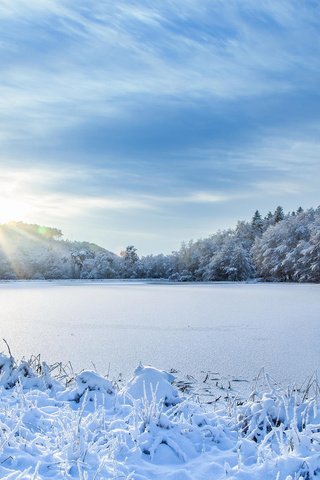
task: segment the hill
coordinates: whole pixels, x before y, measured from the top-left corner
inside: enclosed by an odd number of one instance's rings
[[[97,245],[87,242],[74,242],[63,240],[61,230],[54,228],[20,222],[11,222],[7,224],[0,225],[0,278],[5,279],[58,279],[81,278],[95,278],[110,278],[114,273],[111,266],[117,262],[117,256],[111,252]],[[99,268],[94,268],[93,259],[99,260]]]

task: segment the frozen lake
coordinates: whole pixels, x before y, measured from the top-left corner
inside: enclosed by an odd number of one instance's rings
[[[0,284],[0,315],[1,337],[7,340],[14,356],[18,359],[39,353],[49,363],[71,361],[76,371],[95,365],[99,372],[107,373],[110,364],[111,376],[122,372],[127,379],[139,362],[164,369],[175,368],[185,374],[199,376],[201,371],[213,371],[225,376],[232,376],[252,379],[263,366],[277,380],[285,384],[302,381],[320,367],[320,285],[269,284],[137,284],[110,282],[83,283],[79,282],[10,282]],[[0,350],[7,352],[4,342]]]

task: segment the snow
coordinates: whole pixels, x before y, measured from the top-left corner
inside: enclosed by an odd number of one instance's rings
[[[211,284],[167,285],[118,282],[18,282],[0,284],[1,324],[1,336],[9,342],[13,355],[17,358],[27,358],[38,353],[51,364],[57,361],[71,362],[75,371],[91,368],[105,374],[109,371],[111,378],[121,373],[127,381],[139,362],[155,365],[164,370],[176,369],[183,375],[189,374],[199,379],[207,371],[217,372],[220,379],[253,379],[262,367],[283,385],[301,383],[319,367],[319,353],[320,335],[319,322],[320,300],[320,285],[282,284]]]
[[[125,479],[130,480],[297,480],[318,478],[320,474],[320,422],[319,387],[315,376],[303,388],[293,387],[318,368],[320,335],[318,326],[320,306],[319,285],[240,284],[174,285],[104,282],[88,283],[74,282],[30,283],[0,283],[1,332],[10,345],[11,355],[0,354],[0,478],[10,480],[74,479],[85,480]],[[59,364],[48,366],[58,360],[71,361],[77,374]],[[15,362],[11,352],[18,358],[28,358],[31,353],[40,352],[41,357]],[[282,390],[265,372],[269,372],[287,388]],[[265,366],[254,385],[249,381]],[[139,360],[159,367],[144,366]],[[237,395],[236,388],[241,389],[241,400]]]
[[[197,401],[195,397],[183,395],[177,388],[172,374],[141,364],[135,371],[132,379],[125,386],[120,386],[90,370],[83,371],[66,385],[52,377],[51,368],[44,364],[31,365],[27,363],[17,364],[13,358],[1,355],[0,366],[0,478],[8,480],[76,479],[85,480],[125,479],[130,480],[216,480],[220,479],[241,480],[299,480],[320,477],[320,406],[317,398],[318,384],[309,385],[304,391],[290,390],[284,391],[275,387],[265,376],[265,390],[253,393],[243,402],[222,402],[209,405]]]
[[[141,399],[143,392],[143,398],[148,402],[154,401],[156,402],[163,401],[168,406],[177,404],[177,391],[171,385],[174,380],[174,376],[172,374],[162,371],[157,370],[151,367],[139,365],[134,372],[134,376],[128,383],[126,390],[128,395],[137,400]]]

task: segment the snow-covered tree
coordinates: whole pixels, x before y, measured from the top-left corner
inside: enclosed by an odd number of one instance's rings
[[[260,236],[262,233],[264,228],[264,224],[260,213],[258,210],[256,210],[252,218],[251,225],[252,229],[255,234],[256,235]]]
[[[121,256],[123,260],[122,265],[122,274],[124,278],[136,278],[138,275],[137,268],[137,264],[139,260],[139,257],[137,253],[137,249],[132,245],[128,245],[125,250],[120,253],[120,257]]]
[[[302,212],[298,215],[293,216],[289,216],[282,221],[268,228],[261,238],[256,240],[253,250],[253,256],[257,269],[259,275],[266,279],[272,280],[289,281],[295,280],[302,281],[311,281],[311,276],[310,272],[311,266],[308,261],[312,251],[312,264],[314,270],[317,257],[317,215],[313,209],[310,209],[306,212]],[[314,250],[310,250],[311,246],[310,244],[311,238],[314,238]]]
[[[274,223],[278,223],[284,219],[284,215],[283,208],[280,206],[278,206],[275,211],[273,216],[274,220]]]
[[[237,236],[232,236],[223,245],[221,249],[212,257],[205,271],[204,278],[206,280],[233,280],[240,281],[245,280],[254,276],[254,267],[250,252],[241,243],[237,241]]]
[[[256,210],[250,222],[239,221],[234,229],[220,231],[206,238],[182,243],[180,249],[169,255],[148,255],[139,259],[135,246],[130,245],[118,256],[99,246],[86,242],[72,242],[61,239],[62,233],[59,229],[15,222],[0,226],[0,278],[11,279],[114,278],[164,278],[181,281],[226,280],[245,280],[256,275],[266,280],[289,281],[320,282],[320,208],[304,210],[300,207],[293,213],[284,215],[282,207],[278,206],[273,215],[270,211],[262,220],[260,212]]]

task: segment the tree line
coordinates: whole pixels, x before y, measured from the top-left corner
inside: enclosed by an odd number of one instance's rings
[[[130,244],[119,256],[94,244],[86,242],[71,242],[62,239],[62,232],[57,229],[15,222],[0,226],[0,279],[105,279],[118,278],[165,279],[173,281],[243,281],[257,278],[268,281],[320,282],[320,207],[304,210],[300,207],[294,212],[284,213],[283,208],[279,205],[274,212],[269,212],[263,217],[257,209],[250,221],[238,221],[236,228],[219,231],[206,238],[182,243],[180,249],[169,254],[150,255],[139,257],[136,247]]]

